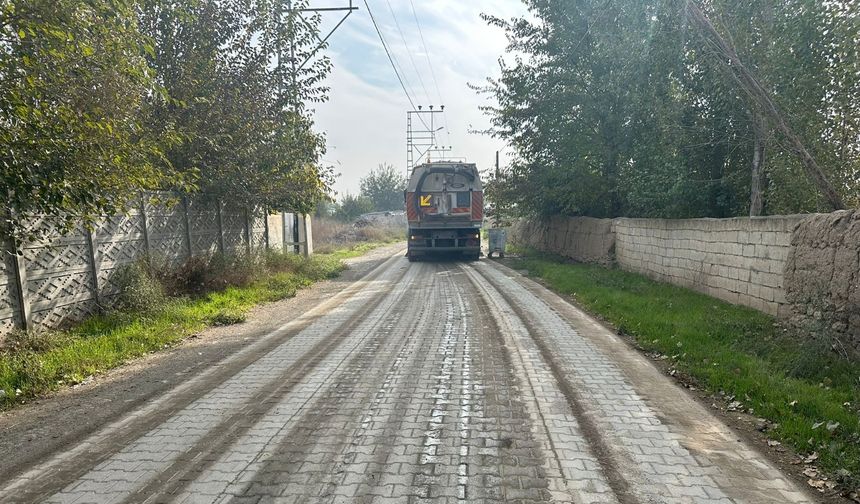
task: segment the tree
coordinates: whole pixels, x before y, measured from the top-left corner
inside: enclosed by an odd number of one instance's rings
[[[403,210],[404,206],[404,192],[406,188],[407,180],[392,164],[380,164],[377,169],[372,170],[369,174],[361,179],[361,195],[369,199],[372,203],[374,209],[378,211]]]
[[[370,199],[363,195],[352,195],[347,193],[342,198],[335,213],[336,218],[344,222],[351,222],[361,215],[373,211],[374,207],[373,203]]]
[[[716,46],[720,56],[727,61],[744,93],[750,97],[755,115],[765,117],[774,124],[786,138],[790,149],[799,157],[808,175],[834,210],[844,209],[843,197],[837,192],[806,147],[801,139],[787,123],[786,117],[773,100],[770,92],[763,88],[759,81],[740,59],[735,49],[716,29],[705,13],[694,1],[688,0],[687,5],[689,16],[700,28],[703,32],[704,36]],[[761,121],[757,116],[756,120]]]
[[[174,124],[184,141],[168,148],[168,156],[174,164],[189,172],[199,172],[199,184],[202,192],[242,205],[308,212],[327,195],[333,177],[332,170],[319,164],[324,148],[324,138],[313,130],[312,112],[305,104],[324,100],[328,89],[322,84],[331,67],[328,59],[314,52],[320,17],[299,18],[299,10],[306,6],[306,0],[292,2],[293,10],[287,11],[281,1],[257,0],[238,2],[223,0],[200,0],[176,3],[159,0],[146,0],[146,7],[141,10],[142,24],[156,46],[149,61],[171,97],[171,101],[153,112],[153,124]]]
[[[141,189],[186,187],[188,180],[172,168],[160,154],[161,138],[146,128],[141,119],[146,99],[155,102],[164,99],[142,54],[150,48],[138,30],[133,0],[8,0],[0,11],[0,140],[0,190],[5,202],[0,234],[24,242],[52,230],[67,231],[82,223],[87,225],[100,216],[124,210]],[[35,216],[40,216],[38,229],[34,223]]]
[[[857,111],[859,79],[857,2],[800,0],[753,2],[718,0],[706,2],[712,19],[720,19],[723,38],[734,42],[737,59],[727,66],[725,54],[715,58],[715,38],[693,28],[684,0],[549,1],[525,0],[531,11],[529,18],[505,20],[487,16],[488,22],[507,31],[511,58],[502,63],[501,76],[475,88],[490,95],[496,104],[484,109],[493,123],[489,132],[513,145],[517,155],[489,193],[492,198],[503,197],[515,212],[537,214],[667,217],[722,217],[764,212],[794,212],[827,210],[835,197],[826,198],[804,173],[805,165],[795,154],[798,137],[819,163],[821,173],[841,199],[857,193],[859,164]],[[743,62],[778,108],[791,116],[795,140],[738,84],[737,61]]]

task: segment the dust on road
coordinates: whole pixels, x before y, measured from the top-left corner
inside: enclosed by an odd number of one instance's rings
[[[805,493],[653,367],[579,310],[514,272],[487,260],[474,263],[407,263],[400,250],[388,249],[393,255],[309,300],[273,311],[253,342],[236,346],[216,364],[196,370],[177,384],[138,401],[87,428],[12,465],[0,489],[2,502],[414,502],[787,503],[814,502]]]

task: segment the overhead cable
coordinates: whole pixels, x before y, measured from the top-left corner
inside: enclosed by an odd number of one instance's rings
[[[440,90],[431,59],[429,50],[424,37],[421,25],[413,0],[409,0],[413,15],[418,31],[419,35],[434,85],[435,89],[440,105],[444,105]],[[450,144],[450,131],[448,126],[447,115],[443,109],[443,119],[445,126],[445,130],[449,146]]]
[[[367,0],[363,0],[369,15],[391,65],[400,84],[405,94],[413,109],[417,108],[405,84],[400,72],[391,53],[380,29],[377,23]]]
[[[429,103],[431,99],[419,70],[414,60],[413,56],[397,18],[389,0],[385,0],[403,44],[413,68],[418,78],[425,95]]]

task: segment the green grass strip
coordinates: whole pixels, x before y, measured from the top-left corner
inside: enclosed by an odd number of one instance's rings
[[[558,259],[529,254],[514,266],[540,278],[558,292],[573,296],[578,304],[612,324],[622,333],[632,336],[644,350],[665,355],[677,370],[693,379],[707,391],[733,396],[755,415],[779,424],[768,434],[803,454],[819,453],[820,467],[850,488],[856,488],[860,482],[860,365],[835,354],[825,342],[785,332],[772,317],[754,310],[726,303],[691,290],[653,281],[641,275],[590,265],[564,263]]]
[[[274,271],[265,272],[246,286],[230,287],[195,298],[171,298],[149,313],[111,313],[95,316],[67,331],[17,335],[17,345],[2,351],[0,357],[0,408],[7,408],[66,385],[78,383],[88,377],[118,366],[129,360],[173,345],[192,334],[212,325],[227,325],[244,321],[248,310],[258,304],[294,296],[298,290],[319,280],[336,276],[343,270],[342,254],[314,256],[308,259],[283,254],[272,256]]]

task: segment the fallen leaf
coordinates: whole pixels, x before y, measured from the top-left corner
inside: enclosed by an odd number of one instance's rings
[[[812,463],[817,460],[819,456],[818,452],[814,452],[808,456],[804,459],[804,463],[808,464]]]
[[[825,488],[825,483],[823,480],[813,479],[808,479],[807,484],[812,487],[817,489],[818,491],[823,492]]]
[[[833,432],[838,428],[839,428],[840,424],[839,422],[828,422],[826,426],[827,430],[832,433]]]

